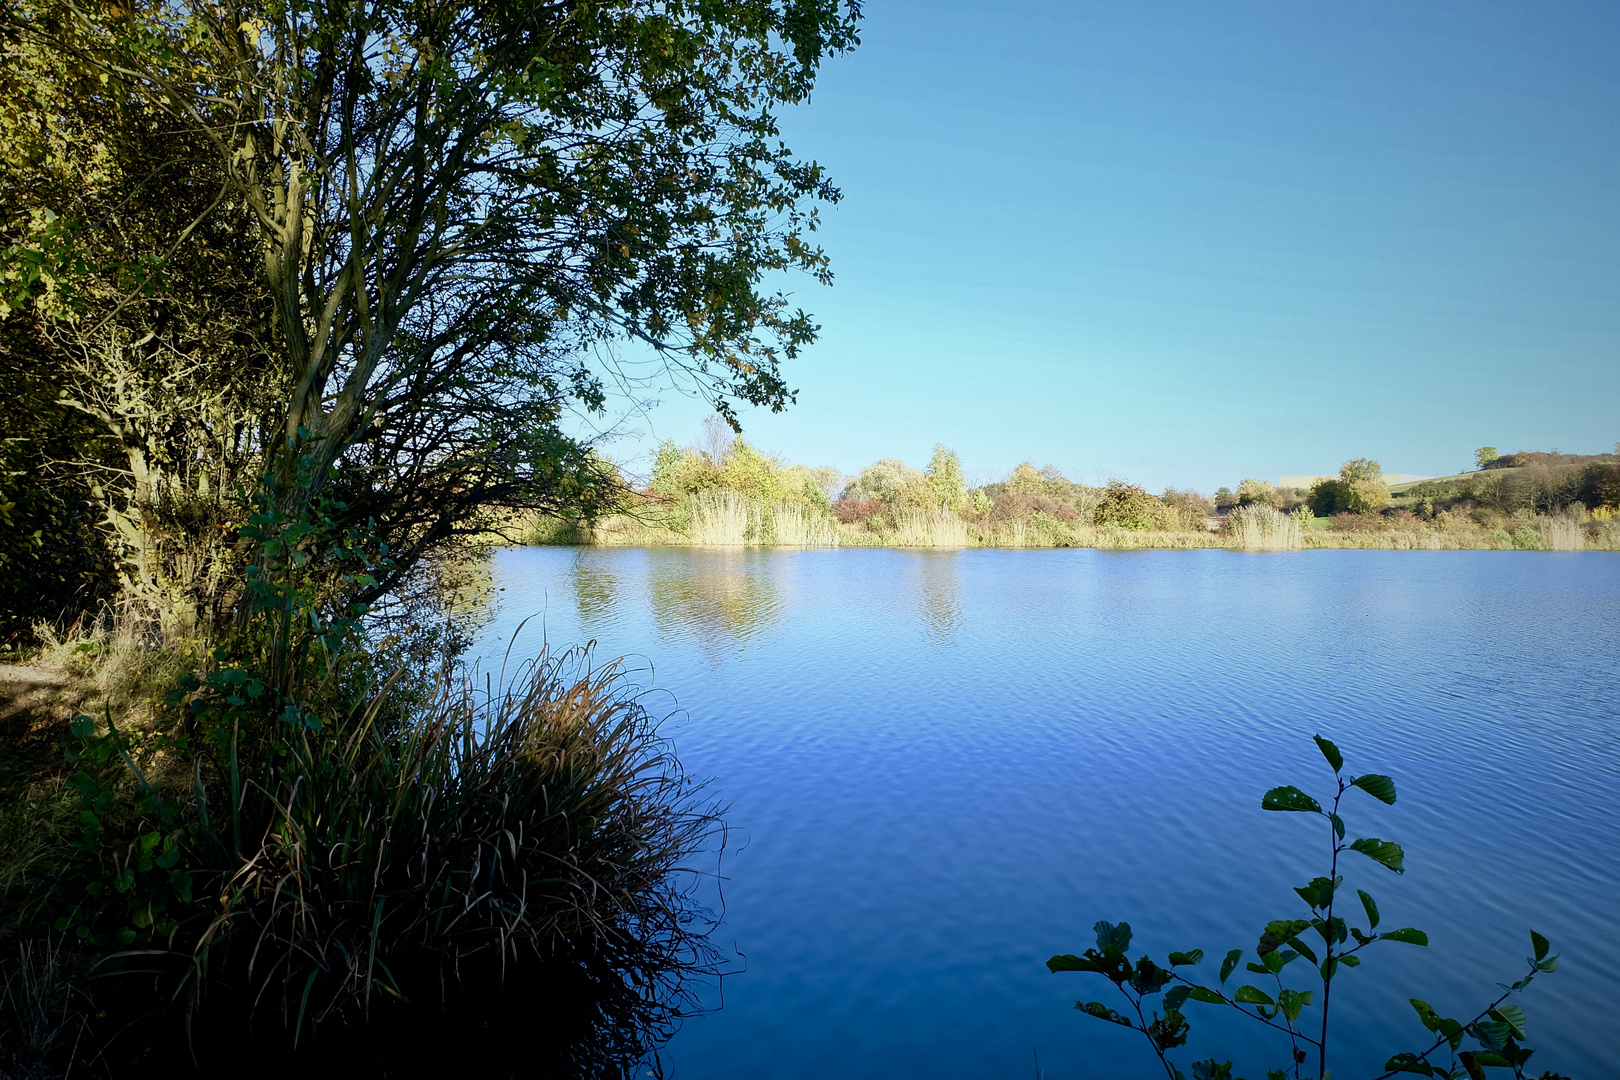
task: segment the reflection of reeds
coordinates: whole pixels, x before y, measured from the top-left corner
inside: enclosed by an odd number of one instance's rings
[[[1301,522],[1298,517],[1280,512],[1273,507],[1256,505],[1236,508],[1227,516],[1226,527],[1229,534],[1240,548],[1247,550],[1287,550],[1301,548],[1303,544]]]
[[[774,543],[779,546],[839,546],[839,535],[836,520],[824,513],[818,513],[800,504],[787,501],[778,501],[772,508]]]
[[[690,498],[690,524],[688,530],[688,539],[692,544],[711,546],[742,546],[747,543],[751,531],[757,534],[760,520],[759,509],[752,501],[732,490],[725,488],[716,488],[696,492]]]
[[[927,513],[912,511],[902,511],[896,514],[895,545],[903,547],[962,547],[967,545],[968,535],[966,524],[960,517],[944,512]]]

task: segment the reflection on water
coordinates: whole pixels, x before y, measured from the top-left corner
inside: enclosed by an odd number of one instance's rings
[[[735,650],[773,625],[783,613],[773,566],[756,553],[715,549],[679,552],[677,558],[655,559],[647,581],[647,597],[662,641],[673,645],[689,640],[711,664],[717,664]]]
[[[963,620],[959,576],[959,552],[921,553],[917,565],[917,594],[923,631],[929,642],[937,647],[953,646]]]
[[[1346,983],[1339,1075],[1367,1075],[1422,1034],[1406,995],[1467,1006],[1515,969],[1531,925],[1567,952],[1563,967],[1526,997],[1540,1069],[1576,1076],[1611,1075],[1620,1039],[1600,1008],[1620,994],[1620,976],[1584,943],[1608,940],[1607,897],[1620,891],[1608,805],[1620,780],[1619,558],[1607,553],[1315,551],[1262,559],[1221,551],[760,551],[507,549],[493,559],[505,602],[475,653],[498,659],[521,618],[541,613],[513,644],[515,657],[538,652],[542,622],[555,645],[597,638],[601,656],[644,655],[683,711],[669,730],[685,769],[708,779],[738,842],[703,887],[722,920],[716,943],[747,961],[661,1052],[674,1078],[969,1077],[1028,1075],[1033,1047],[1051,1078],[1147,1077],[1141,1046],[1072,1009],[1082,984],[1049,975],[1046,957],[1086,946],[1093,921],[1132,919],[1145,949],[1253,947],[1256,920],[1283,916],[1294,886],[1320,871],[1290,816],[1260,813],[1259,792],[1285,782],[1322,794],[1326,767],[1310,735],[1334,738],[1354,767],[1396,776],[1399,804],[1358,803],[1352,823],[1405,846],[1409,871],[1393,882],[1372,864],[1347,867],[1347,887],[1371,887],[1391,923],[1427,929],[1432,948],[1382,952],[1367,981]],[[1276,1061],[1267,1031],[1196,1025],[1191,1053]],[[1517,874],[1480,874],[1481,838],[1514,856]]]
[[[610,621],[619,602],[621,582],[605,562],[587,557],[588,549],[584,549],[572,566],[569,580],[581,625],[591,629],[591,636],[596,637],[595,630]]]

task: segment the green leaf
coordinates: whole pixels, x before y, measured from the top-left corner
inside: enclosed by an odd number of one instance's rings
[[[1416,1055],[1409,1052],[1403,1052],[1392,1057],[1386,1062],[1384,1067],[1387,1072],[1412,1073],[1428,1077],[1445,1076]]]
[[[1408,927],[1385,932],[1379,935],[1380,939],[1424,946],[1428,945],[1428,938],[1426,933],[1418,929]]]
[[[1274,920],[1267,923],[1265,930],[1259,940],[1257,951],[1262,958],[1285,945],[1293,943],[1300,933],[1309,928],[1312,924],[1307,920]]]
[[[1313,735],[1314,740],[1327,761],[1336,773],[1342,769],[1343,761],[1341,753],[1334,743],[1323,738],[1319,735]]]
[[[1531,934],[1532,943],[1534,951],[1534,959],[1537,961],[1544,959],[1549,950],[1550,945],[1547,939],[1532,929]]]
[[[1263,797],[1261,806],[1262,810],[1321,813],[1321,808],[1315,799],[1294,786],[1282,786],[1267,791]]]
[[[1123,953],[1128,951],[1132,940],[1132,930],[1129,923],[1112,924],[1105,921],[1098,921],[1093,928],[1096,934],[1097,948],[1105,952]]]
[[[1356,890],[1369,921],[1369,930],[1375,929],[1379,922],[1379,913],[1374,899],[1366,892],[1362,890]]]
[[[88,738],[94,734],[95,726],[94,720],[90,716],[80,715],[73,720],[70,726],[70,733],[77,738]]]
[[[1225,1004],[1225,999],[1219,992],[1200,986],[1193,986],[1190,991],[1190,996],[1193,1000],[1213,1004]]]
[[[1398,874],[1404,874],[1404,851],[1399,844],[1375,838],[1362,838],[1351,843],[1350,848],[1366,855]]]
[[[1128,1027],[1134,1027],[1131,1021],[1116,1011],[1096,1001],[1088,1002],[1077,1002],[1075,1008],[1089,1015]]]
[[[1304,1006],[1311,1002],[1313,995],[1313,991],[1297,991],[1292,989],[1284,988],[1279,992],[1278,1005],[1289,1022],[1296,1021]]]
[[[1342,841],[1345,835],[1345,826],[1341,817],[1335,813],[1329,813],[1328,816],[1332,824],[1336,839]]]
[[[1522,1040],[1526,1037],[1525,1023],[1527,1019],[1523,1009],[1517,1005],[1509,1003],[1505,1003],[1490,1011],[1491,1018],[1507,1023],[1513,1030],[1516,1037]]]
[[[1220,982],[1224,984],[1236,966],[1243,953],[1242,949],[1234,949],[1227,953],[1222,963],[1220,971]]]
[[[1164,1001],[1167,1010],[1179,1010],[1191,994],[1193,989],[1190,985],[1180,984],[1166,991]]]
[[[1205,954],[1200,948],[1184,952],[1171,952],[1168,957],[1170,966],[1196,965],[1202,962]]]
[[[1543,960],[1537,961],[1534,966],[1541,972],[1548,973],[1555,971],[1557,968],[1559,959],[1557,955],[1553,955]]]
[[[1352,786],[1359,788],[1387,804],[1394,804],[1397,798],[1395,785],[1393,779],[1388,776],[1379,774],[1368,774],[1354,778],[1351,782]]]
[[[1249,985],[1243,985],[1238,988],[1233,997],[1235,1001],[1241,1004],[1249,1004],[1270,1006],[1275,1004],[1274,1000],[1262,990]]]

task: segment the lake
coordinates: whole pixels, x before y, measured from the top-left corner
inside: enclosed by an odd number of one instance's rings
[[[1620,999],[1613,925],[1620,912],[1620,849],[1612,814],[1620,771],[1620,557],[1604,553],[1322,551],[1258,554],[1225,551],[967,550],[962,551],[507,548],[491,555],[499,606],[474,651],[498,659],[522,619],[515,654],[594,639],[603,658],[632,654],[641,684],[668,691],[666,732],[689,772],[711,779],[731,830],[711,899],[724,913],[715,937],[736,970],[706,992],[711,1011],[687,1021],[661,1055],[672,1077],[1120,1077],[1162,1076],[1142,1036],[1073,1011],[1077,997],[1122,1005],[1100,976],[1047,973],[1045,958],[1093,945],[1093,922],[1129,920],[1149,951],[1204,948],[1208,981],[1225,949],[1252,949],[1264,920],[1301,915],[1291,887],[1325,871],[1326,828],[1318,817],[1261,812],[1261,792],[1281,783],[1324,794],[1332,777],[1310,735],[1336,740],[1351,772],[1391,773],[1400,790],[1394,807],[1352,791],[1343,810],[1351,833],[1402,842],[1409,870],[1401,878],[1355,853],[1342,872],[1379,899],[1385,928],[1413,925],[1429,931],[1430,948],[1381,942],[1334,989],[1339,1078],[1374,1075],[1388,1053],[1427,1045],[1407,997],[1467,1017],[1522,971],[1530,927],[1548,936],[1564,961],[1523,995],[1534,1067],[1590,1078],[1614,1074],[1620,1037],[1607,1005]],[[1235,1055],[1252,1078],[1287,1057],[1256,1025],[1189,1002],[1195,1054]]]

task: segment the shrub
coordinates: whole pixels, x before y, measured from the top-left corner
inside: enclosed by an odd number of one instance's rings
[[[1098,525],[1134,530],[1147,530],[1156,527],[1162,515],[1162,505],[1158,499],[1139,486],[1115,479],[1110,480],[1099,501],[1095,514],[1095,520]]]
[[[492,690],[399,667],[388,673],[361,625],[364,607],[345,603],[337,584],[364,587],[380,564],[363,534],[334,531],[318,497],[314,521],[282,517],[272,490],[245,532],[258,547],[248,623],[235,639],[215,650],[207,677],[188,676],[169,697],[173,723],[146,740],[128,739],[109,711],[101,724],[81,716],[73,725],[79,771],[70,780],[83,826],[74,905],[55,923],[116,972],[143,968],[223,1026],[272,1010],[293,1037],[341,1018],[359,1020],[392,999],[428,1002],[500,987],[513,972],[579,953],[605,957],[647,994],[664,993],[658,958],[707,948],[674,871],[715,823],[657,735],[657,725],[615,664],[592,668],[588,651],[544,655]]]

